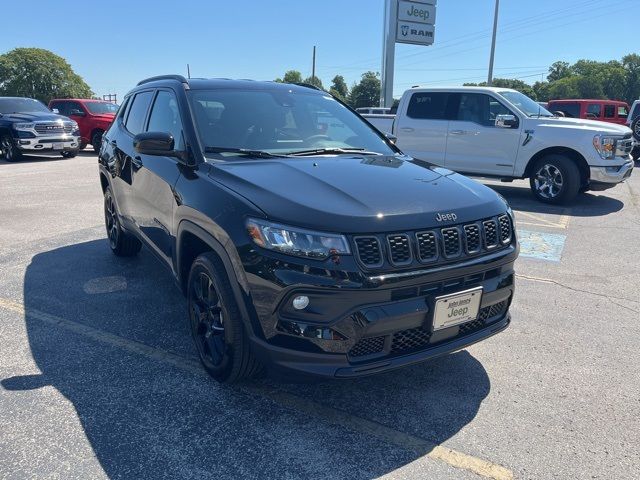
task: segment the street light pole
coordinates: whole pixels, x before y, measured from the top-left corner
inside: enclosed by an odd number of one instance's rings
[[[495,5],[494,20],[493,27],[493,31],[491,48],[490,57],[488,77],[487,85],[492,86],[493,76],[494,58],[495,52],[496,36],[498,19],[499,5],[499,0],[495,0]]]

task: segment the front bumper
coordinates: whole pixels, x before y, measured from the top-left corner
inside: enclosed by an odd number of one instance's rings
[[[252,337],[253,349],[262,362],[277,372],[289,375],[340,378],[368,375],[412,364],[464,348],[504,330],[510,323],[509,307],[515,290],[513,264],[519,251],[516,244],[502,251],[466,262],[430,271],[380,277],[368,277],[343,264],[345,270],[332,272],[306,268],[297,269],[290,259],[285,263],[273,258],[263,257],[253,268],[245,266],[261,335]],[[479,286],[484,288],[478,319],[434,332],[432,332],[434,298]],[[309,296],[309,306],[303,311],[296,311],[292,306],[292,299],[299,295]]]
[[[72,135],[55,135],[51,136],[38,136],[34,138],[14,138],[14,141],[18,149],[25,152],[33,153],[37,152],[68,151],[78,150],[80,145],[80,137]]]
[[[630,177],[634,167],[634,161],[630,159],[622,165],[614,166],[604,166],[590,167],[590,188],[594,190],[612,188],[612,187]]]

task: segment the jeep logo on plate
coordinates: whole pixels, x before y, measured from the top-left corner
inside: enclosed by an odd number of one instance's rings
[[[449,221],[453,221],[457,220],[457,215],[454,213],[437,213],[435,217],[438,222]]]

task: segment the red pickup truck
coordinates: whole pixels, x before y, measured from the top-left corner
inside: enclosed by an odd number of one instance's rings
[[[564,99],[560,100],[550,100],[546,109],[552,112],[561,112],[565,117],[589,119],[625,125],[629,111],[629,105],[621,101],[596,99]]]
[[[102,138],[102,134],[108,129],[112,122],[118,109],[118,105],[106,101],[87,99],[54,99],[49,102],[49,109],[56,110],[60,114],[69,117],[78,123],[81,137],[80,149],[85,148],[87,144],[91,144],[96,152],[99,150]]]

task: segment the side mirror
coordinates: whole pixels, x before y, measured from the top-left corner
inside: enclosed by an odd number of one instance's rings
[[[76,109],[72,109],[70,112],[70,116],[77,116],[82,117],[86,115],[84,111]]]
[[[170,133],[164,132],[144,132],[136,135],[133,140],[133,145],[136,152],[140,154],[162,156],[177,156],[174,150],[174,138]]]
[[[51,109],[53,113],[58,114],[60,113],[58,109],[57,108],[53,108]]]
[[[385,132],[384,134],[387,139],[392,143],[395,144],[397,140],[397,136],[394,135],[388,132]]]
[[[519,123],[517,117],[513,115],[509,114],[504,114],[500,115],[496,115],[495,122],[495,126],[501,128],[516,128]]]

